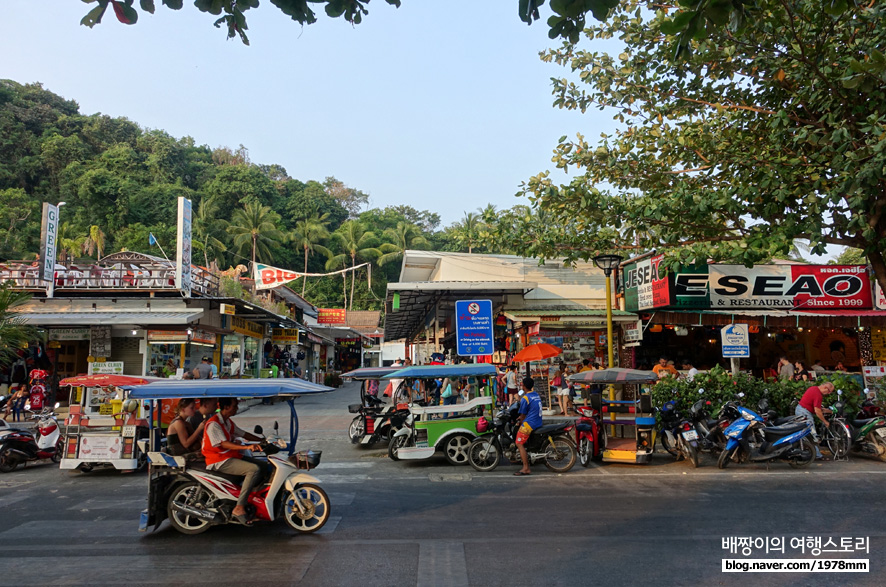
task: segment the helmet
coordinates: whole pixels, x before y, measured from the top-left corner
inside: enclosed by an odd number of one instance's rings
[[[128,399],[123,402],[122,406],[122,410],[125,412],[131,413],[135,412],[138,408],[138,401],[133,399]]]
[[[476,425],[476,428],[479,433],[483,433],[487,432],[489,428],[489,424],[488,420],[484,417],[480,417]]]

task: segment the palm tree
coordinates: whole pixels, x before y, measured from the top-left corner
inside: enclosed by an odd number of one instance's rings
[[[226,249],[225,244],[221,239],[225,237],[229,222],[218,217],[218,210],[219,206],[216,200],[210,197],[205,197],[201,200],[193,219],[193,246],[203,252],[205,267],[210,268],[209,260],[210,254],[215,261]]]
[[[349,220],[342,224],[333,235],[339,243],[344,253],[351,262],[351,267],[355,267],[358,259],[370,261],[377,258],[382,254],[380,250],[372,246],[376,239],[375,233],[366,230],[361,222],[354,220]],[[350,301],[348,309],[352,309],[356,276],[356,272],[352,270]]]
[[[327,271],[332,272],[347,267],[348,254],[344,253],[337,254],[327,248],[327,261],[325,265]],[[348,304],[347,279],[347,272],[341,273],[343,280],[343,308],[347,308]]]
[[[473,246],[478,243],[480,229],[482,225],[482,220],[480,214],[468,212],[461,221],[457,223],[455,228],[456,238],[462,246],[467,246],[468,253],[472,253]]]
[[[35,337],[35,332],[33,328],[27,325],[22,317],[12,310],[17,307],[22,305],[31,298],[31,294],[19,290],[11,289],[9,283],[2,283],[0,287],[0,366],[8,365],[16,358],[19,350]]]
[[[58,235],[59,251],[61,258],[61,263],[65,264],[69,257],[73,260],[77,252],[82,250],[85,241],[87,237],[82,235],[72,238],[73,230],[71,223],[67,222],[63,222],[60,226]]]
[[[255,267],[257,256],[269,261],[273,259],[272,247],[281,244],[285,237],[277,227],[279,216],[268,207],[257,201],[246,202],[243,208],[234,211],[231,223],[228,228],[228,233],[233,236],[233,244],[241,255],[251,250],[251,256],[253,271]]]
[[[106,236],[98,225],[93,225],[89,228],[89,232],[81,245],[81,249],[82,253],[90,256],[97,253],[96,259],[102,259]]]
[[[329,213],[324,213],[321,217],[317,212],[312,216],[304,219],[297,222],[295,228],[289,236],[289,240],[299,247],[303,248],[304,252],[304,272],[307,273],[309,255],[315,252],[319,252],[329,257],[331,252],[319,243],[329,237],[329,233],[327,228]],[[307,276],[303,277],[303,287],[302,296],[305,295]]]
[[[383,253],[378,259],[378,265],[382,266],[390,262],[396,261],[402,258],[406,250],[411,249],[423,249],[431,245],[422,234],[419,228],[413,224],[400,221],[395,228],[389,228],[384,231],[384,235],[392,242],[380,245],[379,250]]]

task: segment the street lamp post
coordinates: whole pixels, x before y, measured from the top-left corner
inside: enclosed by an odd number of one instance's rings
[[[611,272],[618,267],[623,258],[617,255],[610,255],[604,254],[596,256],[593,260],[596,266],[604,271],[605,277],[606,301],[607,334],[608,368],[614,367],[613,338],[612,302],[611,293]],[[609,384],[609,397],[610,401],[615,401],[615,393],[614,386]],[[615,415],[614,411],[610,411],[610,419],[615,421]],[[614,425],[610,431],[613,436],[615,435]]]

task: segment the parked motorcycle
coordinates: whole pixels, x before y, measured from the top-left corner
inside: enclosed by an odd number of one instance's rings
[[[676,402],[672,400],[665,403],[658,411],[661,417],[661,427],[660,438],[663,448],[678,459],[684,458],[692,463],[693,467],[698,467],[699,463],[698,454],[699,450],[698,433],[693,423],[689,419],[682,416],[676,409]]]
[[[592,459],[600,459],[605,448],[606,440],[605,426],[602,425],[599,413],[596,409],[586,406],[577,406],[576,409],[580,416],[575,425],[576,435],[576,443],[578,454],[578,459],[582,466],[588,467]]]
[[[365,396],[366,404],[349,404],[349,412],[358,414],[350,424],[348,433],[352,443],[368,446],[382,441],[388,442],[399,429],[405,424],[410,412],[407,404],[399,404],[384,408],[384,401],[372,396]]]
[[[813,428],[805,423],[790,423],[779,426],[767,427],[763,417],[748,408],[728,402],[729,410],[740,415],[724,430],[728,441],[718,460],[718,467],[723,470],[731,462],[764,462],[776,460],[787,461],[792,468],[805,467],[815,459],[815,447],[810,437]]]
[[[475,438],[468,450],[469,461],[475,470],[485,472],[494,470],[498,465],[503,455],[514,465],[522,462],[515,440],[517,431],[515,424],[518,418],[519,404],[515,402],[509,406],[502,407],[492,422],[492,433]],[[524,447],[529,455],[530,465],[542,461],[549,470],[558,473],[568,472],[575,464],[577,456],[576,448],[570,434],[575,425],[568,423],[556,423],[542,426],[532,432]]]
[[[61,462],[63,443],[55,413],[46,407],[41,413],[31,418],[37,421],[36,435],[28,430],[5,426],[0,429],[0,472],[7,473],[16,469],[20,464],[39,460],[50,459],[55,463]]]
[[[845,403],[840,399],[831,408],[834,417],[831,421],[831,425],[843,426],[845,433],[849,440],[849,448],[852,452],[867,456],[874,457],[882,461],[886,461],[886,417],[880,416],[861,419],[850,419],[845,416]]]
[[[699,450],[713,454],[717,454],[726,446],[726,439],[723,431],[731,421],[724,415],[720,415],[716,418],[711,418],[710,410],[712,405],[711,400],[699,399],[692,406],[689,411],[689,417],[698,435],[698,442]],[[704,390],[700,389],[698,394],[703,394]]]

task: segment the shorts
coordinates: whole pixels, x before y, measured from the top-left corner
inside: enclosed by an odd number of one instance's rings
[[[557,396],[568,396],[570,395],[570,391],[568,387],[564,387],[558,388],[555,387],[553,388]]]
[[[507,393],[511,395],[518,395],[518,389],[516,388],[507,388]]]
[[[515,442],[519,445],[525,444],[532,432],[532,427],[525,422],[523,422],[518,431]]]

